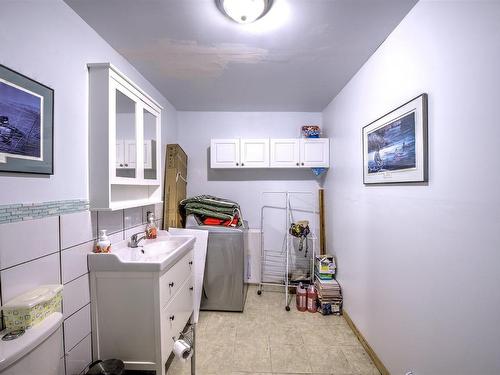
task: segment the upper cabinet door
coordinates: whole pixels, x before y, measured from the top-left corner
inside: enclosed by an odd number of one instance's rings
[[[299,166],[300,159],[299,158],[299,139],[270,139],[270,166],[277,168],[295,168]]]
[[[161,126],[159,114],[152,108],[144,104],[141,115],[143,122],[143,157],[144,179],[150,181],[154,180],[160,182],[160,170],[159,166],[160,152],[160,135],[159,131]]]
[[[329,167],[329,138],[300,138],[300,167]]]
[[[136,154],[137,150],[135,143],[137,132],[137,123],[136,108],[138,99],[132,94],[118,84],[115,84],[113,92],[114,100],[113,107],[115,111],[112,114],[114,118],[114,127],[116,140],[115,145],[122,144],[124,148],[123,152],[124,158],[123,163],[115,163],[119,165],[115,168],[115,174],[116,178],[135,179],[137,178],[136,162],[137,158]],[[114,154],[118,156],[118,151]]]
[[[212,139],[211,142],[210,154],[211,160],[211,168],[236,168],[240,166],[240,143],[239,139]]]
[[[241,167],[246,168],[262,168],[269,167],[269,139],[241,139],[240,143],[241,159]]]

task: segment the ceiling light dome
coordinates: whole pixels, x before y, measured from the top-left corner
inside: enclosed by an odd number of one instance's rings
[[[218,8],[227,16],[236,22],[243,24],[252,23],[266,14],[271,7],[273,0],[216,0]]]

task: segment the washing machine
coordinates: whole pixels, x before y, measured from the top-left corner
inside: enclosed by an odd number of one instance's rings
[[[187,229],[207,230],[209,232],[201,304],[200,310],[211,311],[243,311],[245,302],[247,289],[244,278],[244,264],[245,260],[244,251],[244,233],[245,229],[237,228],[205,225],[199,224],[196,220],[188,218],[186,225]]]

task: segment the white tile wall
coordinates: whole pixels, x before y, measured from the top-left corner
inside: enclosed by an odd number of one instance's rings
[[[106,229],[108,234],[112,234],[118,232],[123,231],[124,227],[124,213],[122,209],[118,211],[106,211],[98,212],[98,230]]]
[[[155,218],[156,219],[162,219],[163,217],[163,204],[157,204],[154,206]]]
[[[66,375],[76,375],[80,374],[83,369],[92,361],[91,340],[91,335],[88,335],[81,341],[70,351],[66,355]]]
[[[142,207],[134,207],[136,208],[132,208],[126,209],[124,211],[124,215],[125,229],[130,228],[136,226],[145,222],[145,220],[143,220],[143,212]]]
[[[60,284],[60,271],[59,254],[56,253],[4,270],[0,273],[2,293],[2,299],[4,303],[15,297],[40,285],[45,284]]]
[[[46,255],[59,251],[59,221],[57,216],[35,220],[18,222],[0,225],[0,269],[2,269]]]
[[[90,305],[86,305],[86,306],[79,310],[64,321],[64,334],[65,352],[67,353],[72,350],[81,339],[91,333]]]
[[[61,249],[65,249],[92,240],[97,236],[95,234],[97,230],[96,223],[89,210],[60,216],[61,244]]]
[[[100,229],[108,229],[112,244],[127,239],[133,234],[145,230],[146,211],[155,211],[157,222],[161,223],[162,211],[162,204],[153,206],[149,206],[111,212],[91,213],[87,211],[40,219],[0,225],[0,304],[6,302],[19,294],[43,284],[52,283],[64,283],[63,297],[64,329],[64,344],[66,375],[80,374],[91,361],[91,339],[90,298],[87,253],[92,252],[98,224]],[[64,368],[60,374],[64,375]]]
[[[82,307],[90,303],[89,276],[88,274],[84,274],[84,275],[64,285],[63,296],[63,308],[64,318],[66,319]]]
[[[66,283],[88,272],[87,259],[87,254],[93,252],[94,242],[92,241],[61,251],[61,255],[62,267],[62,272],[63,282]]]
[[[130,237],[134,234],[141,232],[144,232],[146,228],[146,224],[142,224],[128,229],[124,232],[125,239],[130,239]]]

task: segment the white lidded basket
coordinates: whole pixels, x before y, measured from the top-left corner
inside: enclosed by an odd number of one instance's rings
[[[55,284],[51,285],[42,285],[11,300],[1,307],[3,311],[5,327],[9,330],[27,329],[39,323],[52,313],[61,311],[62,293],[63,285]]]

